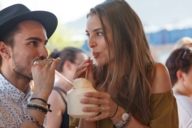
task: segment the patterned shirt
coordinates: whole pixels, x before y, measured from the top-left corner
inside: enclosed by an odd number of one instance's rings
[[[8,80],[3,77],[1,73],[0,76],[0,128],[20,128],[20,126],[24,119],[24,114],[26,117],[27,113],[26,108],[27,100],[29,97],[30,96],[29,93],[27,94],[24,93],[11,84]]]

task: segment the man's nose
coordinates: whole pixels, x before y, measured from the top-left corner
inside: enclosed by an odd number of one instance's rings
[[[48,52],[46,47],[45,46],[39,49],[39,55],[41,59],[44,59],[48,57]]]

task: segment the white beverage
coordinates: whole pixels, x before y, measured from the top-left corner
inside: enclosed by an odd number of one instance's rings
[[[73,117],[78,118],[84,118],[98,114],[94,112],[83,112],[83,107],[88,106],[93,107],[96,105],[90,104],[84,104],[80,103],[80,101],[84,96],[85,92],[94,92],[96,91],[93,87],[91,82],[88,80],[84,78],[78,78],[73,81],[73,85],[74,87],[70,90],[67,92],[67,104],[68,114]]]

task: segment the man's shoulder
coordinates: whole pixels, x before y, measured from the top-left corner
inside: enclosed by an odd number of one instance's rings
[[[6,94],[1,88],[0,86],[0,100],[3,100],[5,98]],[[0,101],[0,103],[1,103],[1,102]]]
[[[23,108],[21,108],[21,104],[16,103],[18,102],[13,101],[12,97],[8,94],[5,92],[1,90],[0,91],[0,128],[5,127],[3,128],[14,127],[19,127],[22,120]]]
[[[192,112],[192,108],[191,110],[192,106],[192,101],[189,97],[181,95],[175,94],[174,92],[174,95],[176,99],[178,106],[182,107],[182,109],[190,108],[191,113],[190,111],[191,114]]]

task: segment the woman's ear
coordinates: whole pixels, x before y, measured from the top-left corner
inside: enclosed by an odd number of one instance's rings
[[[9,47],[2,41],[0,41],[0,54],[2,58],[6,58],[6,59],[10,58],[10,56]]]

